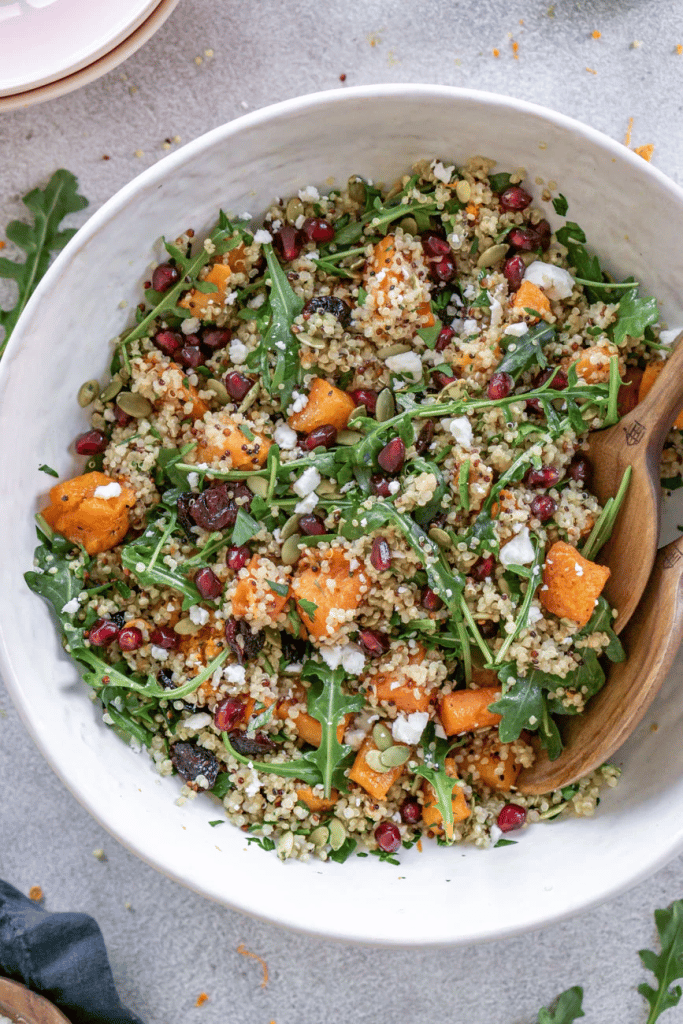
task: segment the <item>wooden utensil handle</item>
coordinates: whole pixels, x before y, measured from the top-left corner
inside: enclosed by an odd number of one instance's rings
[[[621,420],[620,425],[627,437],[647,437],[647,449],[660,454],[666,437],[678,413],[683,406],[683,332],[677,338],[675,348],[649,392],[641,402]]]

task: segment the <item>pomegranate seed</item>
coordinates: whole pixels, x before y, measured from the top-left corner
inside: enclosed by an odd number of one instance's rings
[[[380,474],[373,474],[370,479],[369,484],[371,492],[375,495],[383,497],[389,497],[392,493],[390,489],[390,481],[385,477]]]
[[[530,469],[523,480],[527,487],[539,487],[548,488],[557,483],[560,477],[559,471],[552,467],[542,467],[539,469]]]
[[[593,472],[592,465],[586,456],[582,454],[576,454],[572,460],[567,471],[569,477],[573,480],[582,484],[588,488],[592,480]]]
[[[307,450],[311,451],[318,447],[330,448],[336,443],[338,430],[333,426],[329,424],[323,424],[312,431],[307,437],[304,442],[304,446]]]
[[[335,233],[334,227],[325,220],[321,218],[307,218],[302,225],[302,231],[308,240],[325,243],[333,240]]]
[[[156,267],[152,276],[152,287],[154,291],[161,292],[165,292],[174,284],[179,280],[179,273],[177,268],[169,263],[163,263]]]
[[[393,474],[398,473],[404,464],[406,448],[404,443],[398,436],[386,444],[377,457],[378,465],[388,473]]]
[[[162,330],[155,335],[153,342],[157,348],[167,355],[172,356],[182,347],[184,340],[182,335],[176,332],[166,330]]]
[[[378,571],[384,571],[390,568],[392,560],[391,550],[388,541],[383,537],[376,537],[373,541],[370,557],[371,564]]]
[[[123,428],[129,425],[132,420],[133,419],[115,404],[113,409],[116,423],[119,427]]]
[[[488,384],[487,393],[490,400],[498,400],[506,398],[510,393],[514,386],[514,380],[511,375],[505,372],[499,372],[493,374]]]
[[[224,384],[229,395],[234,401],[239,402],[244,398],[254,385],[254,381],[237,371],[232,371],[225,376],[224,380]]]
[[[93,646],[102,647],[107,646],[115,640],[119,633],[119,628],[116,623],[108,619],[100,618],[94,623],[89,632],[89,637],[90,642]]]
[[[375,828],[374,835],[379,848],[385,852],[390,853],[397,851],[400,847],[401,841],[400,831],[395,823],[388,821],[383,821]]]
[[[125,651],[134,651],[140,648],[144,644],[143,635],[140,629],[134,626],[126,626],[120,630],[117,640],[120,648]]]
[[[369,656],[375,657],[379,657],[388,651],[390,644],[389,638],[384,634],[378,631],[370,629],[361,629],[359,632],[358,643]]]
[[[241,721],[245,714],[246,706],[243,701],[236,697],[226,697],[216,704],[214,711],[214,725],[221,731],[229,732],[233,728]]]
[[[532,201],[532,196],[524,189],[518,185],[512,185],[503,192],[500,197],[500,203],[502,210],[508,212],[525,210]]]
[[[429,587],[425,586],[422,591],[421,599],[421,603],[424,608],[430,611],[437,611],[442,607],[443,603],[442,599]]]
[[[540,386],[546,382],[552,375],[554,377],[550,386],[552,390],[563,390],[567,388],[568,384],[568,377],[563,369],[547,368],[539,376],[535,382],[535,386]]]
[[[539,234],[534,228],[513,228],[507,237],[506,241],[512,246],[517,249],[525,251],[533,251],[539,248],[541,243]]]
[[[179,641],[179,637],[172,628],[161,626],[154,629],[150,635],[150,643],[154,646],[159,647],[165,650],[175,649]]]
[[[433,278],[441,282],[449,282],[455,273],[455,264],[453,259],[449,256],[444,256],[439,260],[432,263],[430,269]]]
[[[103,432],[96,430],[92,430],[79,435],[75,442],[75,450],[80,455],[86,455],[90,456],[102,453],[106,448],[109,440]]]
[[[455,335],[454,329],[450,325],[445,325],[440,331],[436,341],[435,350],[441,352],[450,344]]]
[[[492,576],[495,564],[495,558],[491,555],[479,558],[469,571],[469,575],[475,579],[482,582],[486,579]]]
[[[199,346],[191,345],[184,345],[177,354],[178,361],[186,368],[195,368],[204,364],[205,360],[204,354]]]
[[[431,232],[425,232],[421,237],[423,250],[427,256],[440,258],[446,256],[450,256],[451,252],[450,246],[446,240]]]
[[[226,559],[226,563],[229,568],[236,572],[247,565],[251,556],[250,548],[246,545],[240,546],[232,546],[228,548]]]
[[[298,528],[304,535],[315,536],[324,535],[326,532],[326,528],[322,519],[318,516],[314,514],[305,514],[299,519]]]
[[[545,252],[549,248],[551,239],[551,228],[549,222],[543,218],[536,226],[536,231],[538,235],[541,247]]]
[[[230,329],[225,328],[221,329],[214,329],[205,331],[202,336],[201,341],[204,346],[212,350],[216,350],[227,346],[231,340],[232,334]]]
[[[302,247],[302,235],[291,225],[284,224],[278,231],[273,233],[273,245],[285,262],[291,262],[300,255]]]
[[[498,827],[504,832],[508,832],[519,829],[526,822],[527,812],[525,808],[517,804],[511,803],[504,806],[499,813],[497,820]]]
[[[435,424],[433,420],[427,419],[424,424],[415,443],[415,450],[417,455],[422,455],[427,451],[434,437]]]
[[[202,597],[207,600],[211,600],[220,596],[223,590],[223,585],[213,571],[207,567],[199,569],[194,576],[194,583]]]
[[[418,801],[412,798],[407,798],[401,806],[400,811],[402,819],[406,824],[415,824],[419,822],[421,817],[422,809]]]
[[[557,503],[550,495],[537,495],[532,501],[530,507],[531,514],[537,518],[543,523],[553,516],[557,509]]]
[[[369,389],[361,388],[349,392],[350,397],[352,398],[356,406],[364,405],[369,415],[374,415],[377,401],[377,393]]]
[[[520,288],[526,271],[526,266],[521,256],[516,255],[506,259],[503,269],[503,273],[511,290],[516,291]]]
[[[440,390],[444,388],[449,384],[455,381],[457,378],[446,374],[441,371],[436,371],[432,373],[433,382]]]

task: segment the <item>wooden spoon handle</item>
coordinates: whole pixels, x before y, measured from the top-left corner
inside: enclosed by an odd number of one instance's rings
[[[679,343],[683,337],[682,331],[676,340],[676,346],[649,392],[637,406],[621,420],[620,425],[627,439],[641,436],[647,439],[647,449],[659,457],[666,437],[678,413],[683,406],[683,344]]]
[[[586,713],[567,719],[563,737],[566,746],[559,758],[551,762],[541,750],[533,767],[522,772],[517,787],[526,794],[541,794],[572,783],[596,768],[614,754],[641,721],[665,679],[683,639],[683,538],[679,538],[659,551],[645,594],[623,635],[628,660],[611,666],[606,686],[591,700]]]

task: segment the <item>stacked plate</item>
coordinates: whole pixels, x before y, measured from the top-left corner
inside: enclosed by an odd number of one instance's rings
[[[115,67],[138,49],[163,24],[179,0],[70,0],[0,0],[0,111],[15,109],[62,95],[94,80]]]

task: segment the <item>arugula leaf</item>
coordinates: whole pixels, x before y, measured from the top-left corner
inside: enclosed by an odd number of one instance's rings
[[[297,598],[297,604],[308,617],[312,621],[314,621],[316,610],[317,612],[318,605],[308,600],[301,598]]]
[[[187,471],[182,472],[175,467],[182,463],[186,455],[196,447],[196,442],[191,442],[179,448],[161,448],[157,456],[157,466],[161,474],[169,480],[174,486],[183,488],[187,486]]]
[[[344,863],[354,851],[358,845],[356,840],[350,837],[346,838],[338,850],[331,850],[328,854],[328,859],[340,863]]]
[[[489,175],[489,183],[491,188],[494,193],[499,194],[509,187],[511,178],[511,173],[503,172]]]
[[[243,546],[260,531],[261,525],[244,510],[241,506],[238,510],[233,530],[231,541],[233,546]]]
[[[538,1016],[538,1024],[569,1024],[581,1017],[585,1016],[582,1007],[583,991],[581,987],[575,986],[563,992],[558,998],[552,1011],[545,1007],[540,1010]]]
[[[568,202],[565,196],[560,193],[557,197],[552,200],[552,204],[556,213],[561,216],[566,216],[568,209]]]
[[[499,725],[499,737],[504,744],[517,740],[523,730],[538,731],[541,737],[541,741],[551,760],[556,759],[562,751],[562,745],[559,730],[550,715],[541,679],[548,675],[533,669],[528,676],[517,676],[513,666],[507,665],[499,673],[499,678],[505,687],[501,699],[489,706],[491,710],[502,715],[502,719]]]
[[[637,988],[651,1007],[646,1024],[654,1024],[663,1012],[678,1005],[682,996],[681,986],[671,987],[673,982],[683,978],[683,900],[677,900],[667,909],[658,909],[654,915],[662,952],[658,955],[652,950],[639,950],[639,956],[646,969],[652,972],[659,983],[656,990],[645,982]]]
[[[283,410],[290,404],[294,387],[298,383],[301,369],[299,361],[299,346],[291,329],[294,318],[303,310],[303,299],[295,294],[289,283],[287,277],[275,255],[271,243],[263,244],[263,251],[267,262],[270,279],[270,296],[269,300],[271,312],[270,324],[262,339],[260,347],[267,352],[275,353],[275,367],[272,373],[264,374],[263,382],[270,394],[278,396]]]
[[[610,637],[610,643],[603,653],[608,657],[610,661],[616,663],[624,661],[626,656],[623,646],[619,638],[613,630],[613,621],[612,610],[604,596],[600,595],[595,610],[588,624],[581,629],[577,635],[579,637],[588,636],[596,632],[604,632]]]
[[[270,580],[266,580],[267,583],[270,589],[274,591],[277,594],[282,597],[286,597],[289,592],[289,585],[284,583],[280,583]]]
[[[220,772],[217,777],[216,781],[210,792],[221,800],[233,787],[230,777],[228,772]]]
[[[518,841],[505,839],[503,838],[498,839],[493,848],[500,848],[511,845],[517,845]]]
[[[659,312],[656,299],[652,297],[639,298],[635,290],[626,293],[619,303],[617,315],[618,319],[614,329],[614,343],[619,346],[623,344],[627,336],[636,339],[644,338],[646,328],[657,324],[659,320]]]
[[[548,365],[542,350],[544,346],[555,340],[556,334],[555,327],[542,323],[520,337],[512,337],[510,341],[506,352],[498,366],[496,372],[504,372],[510,374],[515,381],[525,372],[538,364],[542,368]]]
[[[19,318],[40,280],[44,275],[49,266],[51,255],[62,249],[77,231],[72,228],[59,230],[62,220],[69,214],[78,212],[88,206],[88,200],[78,193],[78,181],[74,175],[63,169],[59,169],[52,176],[44,189],[36,188],[22,198],[23,203],[33,215],[33,225],[16,220],[9,223],[6,229],[6,237],[26,253],[26,259],[22,262],[0,257],[0,277],[17,282],[18,294],[14,306],[9,309],[0,309],[0,325],[4,330],[4,337],[0,347],[1,356]]]
[[[425,343],[430,350],[434,350],[438,338],[443,326],[442,322],[437,318],[435,318],[435,323],[430,327],[425,327],[418,329],[417,334]]]

